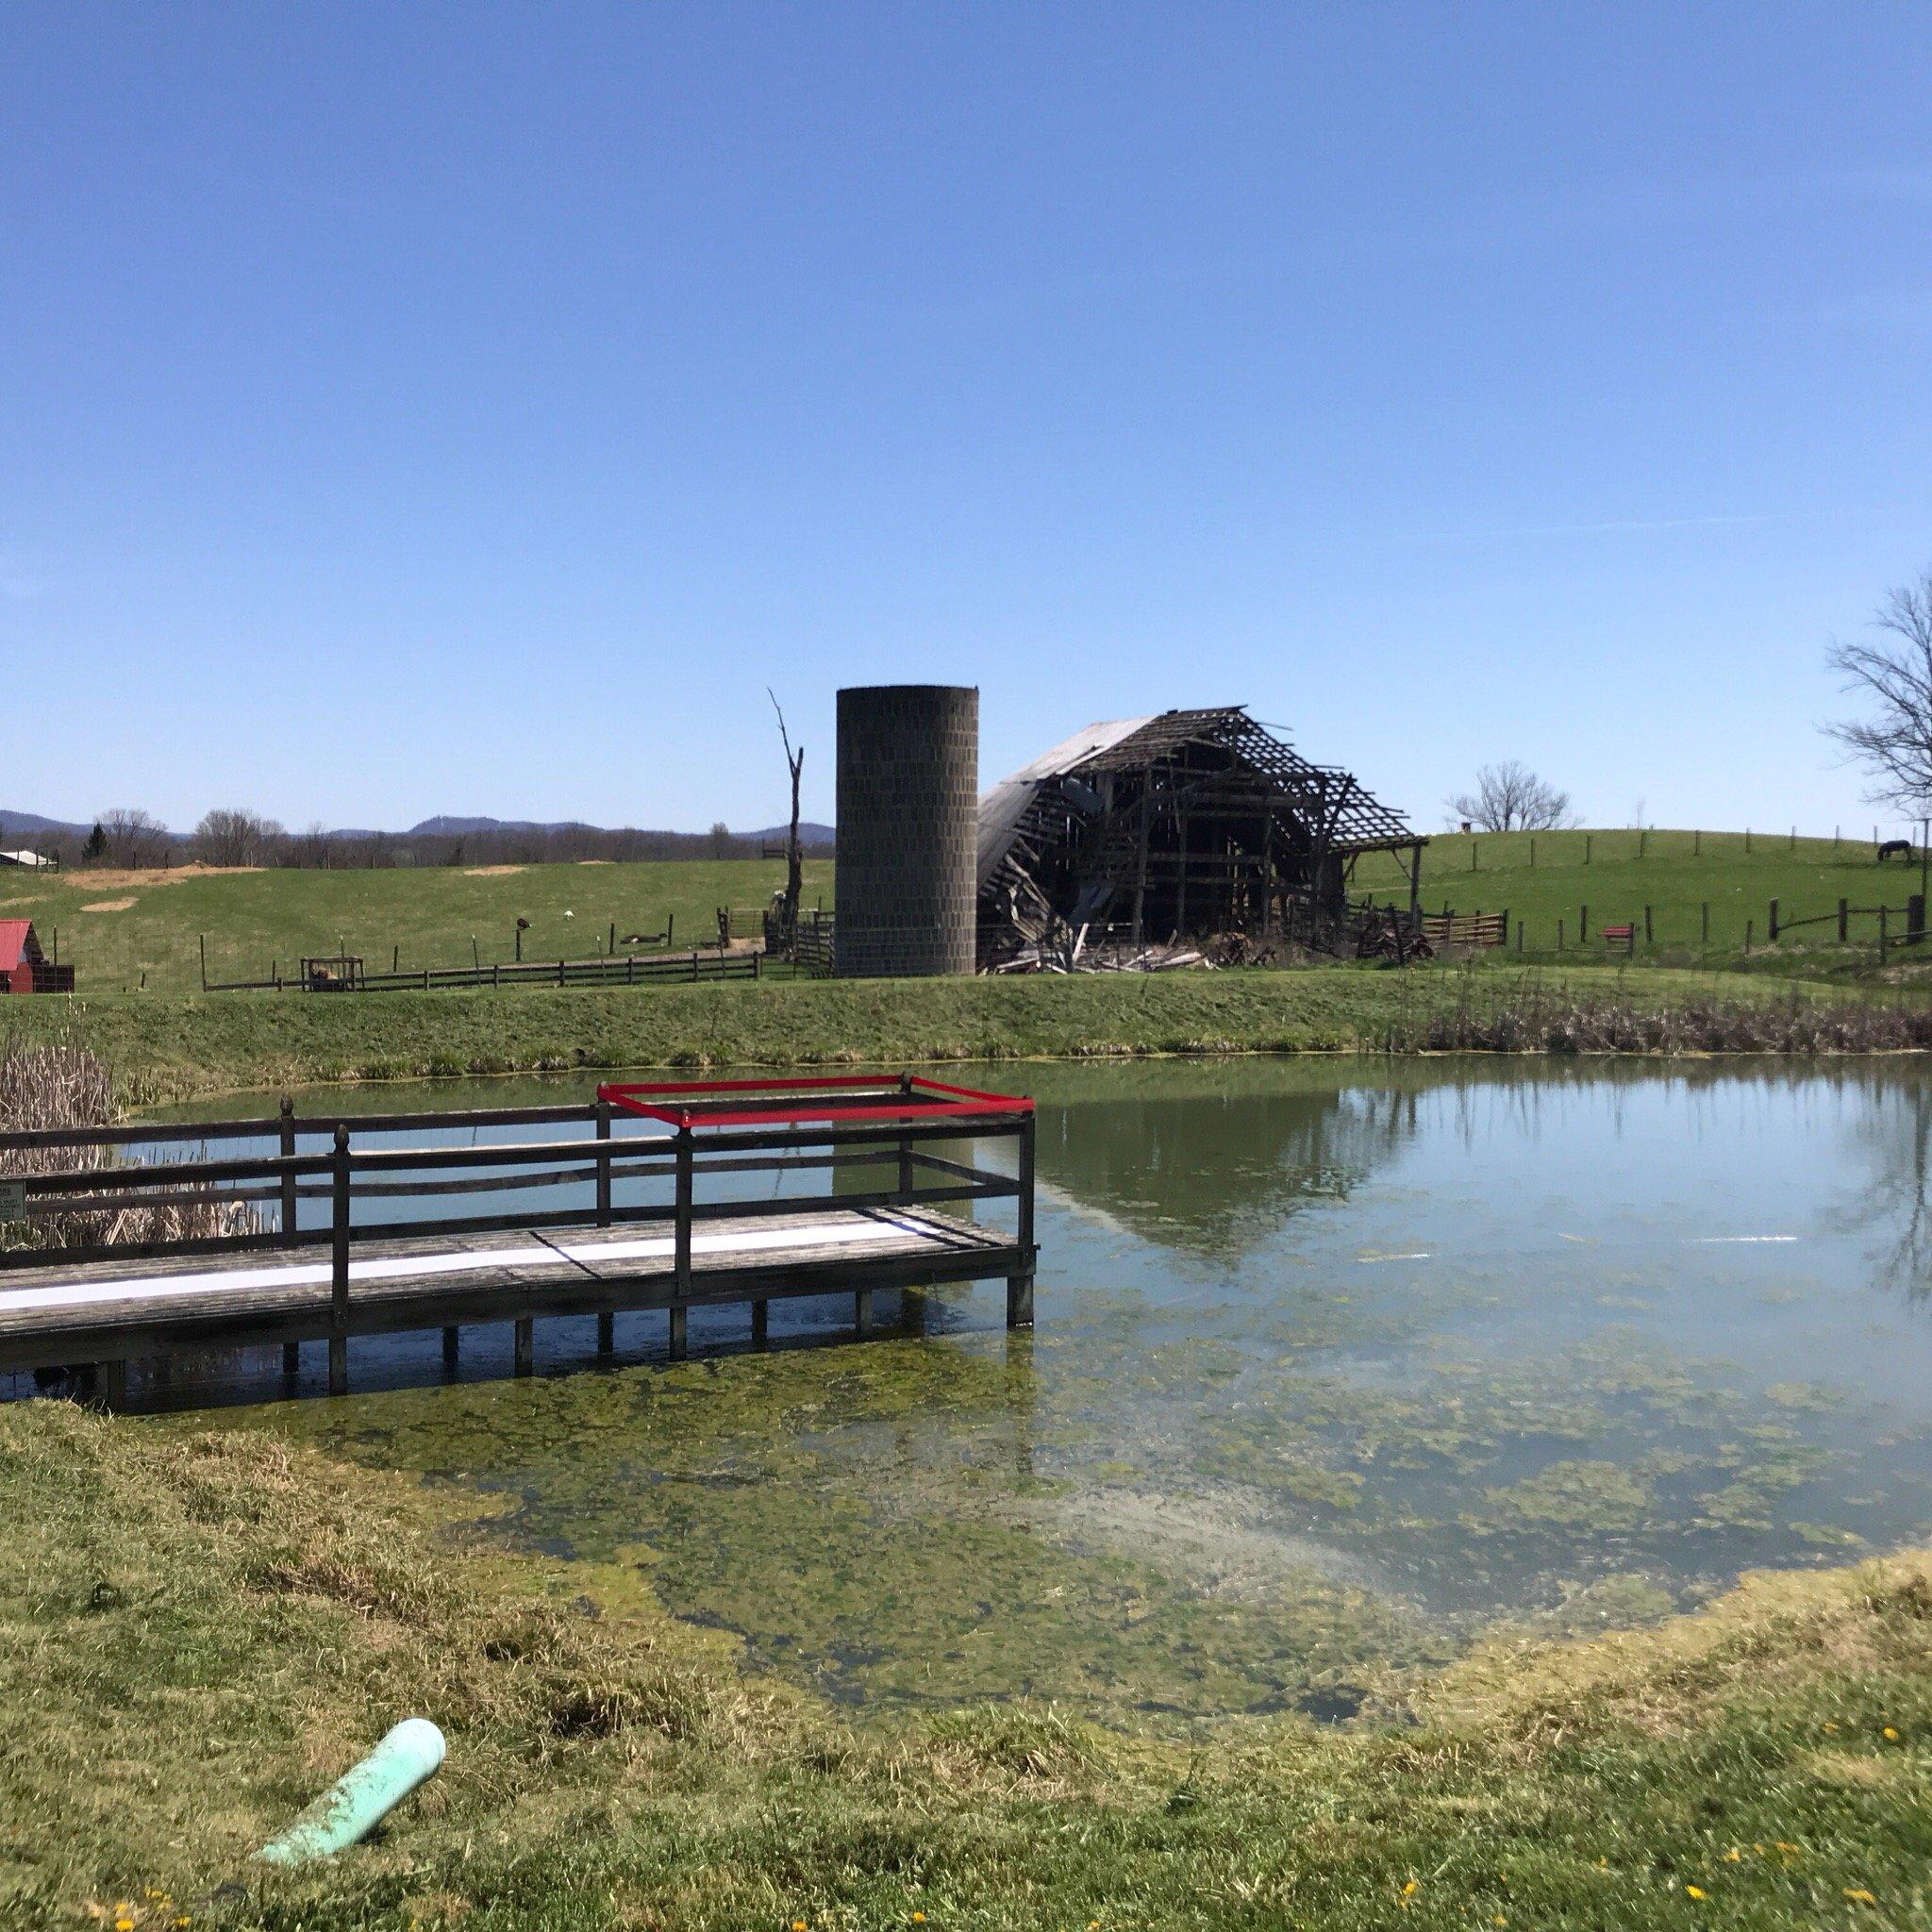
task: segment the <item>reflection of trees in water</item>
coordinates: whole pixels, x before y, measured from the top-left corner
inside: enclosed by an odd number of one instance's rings
[[[1413,1139],[1419,1104],[1415,1091],[1334,1085],[1324,1091],[1139,1097],[1130,1103],[1043,1108],[1039,1147],[1041,1178],[1085,1206],[1104,1209],[1141,1237],[1164,1246],[1223,1257],[1241,1251],[1311,1203],[1341,1200]]]
[[[1863,1076],[1864,1098],[1856,1133],[1875,1157],[1875,1173],[1845,1217],[1849,1224],[1880,1235],[1873,1264],[1881,1284],[1915,1303],[1932,1299],[1932,1085],[1917,1074],[1906,1077],[1874,1073]]]

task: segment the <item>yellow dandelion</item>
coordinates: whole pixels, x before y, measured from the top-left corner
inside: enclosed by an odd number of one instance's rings
[[[1836,1734],[1840,1727],[1836,1723],[1826,1722],[1821,1726],[1824,1732],[1830,1734]]]
[[[1740,1862],[1741,1858],[1741,1852],[1734,1846],[1724,1854],[1725,1862]]]
[[[911,1915],[912,1923],[917,1924],[925,1924],[925,1916],[924,1912],[916,1910]]]
[[[1688,1896],[1693,1900],[1702,1901],[1707,1897],[1707,1893],[1700,1888],[1694,1884],[1687,1884],[1684,1889]]]
[[[1875,1906],[1877,1902],[1874,1894],[1868,1890],[1860,1888],[1848,1888],[1843,1890],[1843,1895],[1847,1901],[1863,1906]]]
[[[1890,1725],[1885,1725],[1882,1734],[1886,1740],[1895,1742],[1899,1740],[1900,1734],[1896,1728]]]
[[[1507,1926],[1507,1923],[1506,1915],[1499,1913],[1492,1918],[1491,1924],[1499,1927]]]
[[[1402,1887],[1402,1895],[1406,1897],[1413,1895],[1419,1889],[1419,1881],[1411,1875]]]

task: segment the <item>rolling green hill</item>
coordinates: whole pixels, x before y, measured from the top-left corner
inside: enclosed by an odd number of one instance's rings
[[[504,867],[341,870],[74,872],[53,876],[0,870],[0,917],[31,917],[44,944],[75,966],[79,992],[150,991],[185,991],[200,988],[200,940],[206,935],[210,980],[259,979],[275,964],[289,974],[301,956],[347,950],[377,967],[453,966],[511,959],[519,917],[530,921],[522,942],[525,959],[591,957],[604,951],[611,931],[661,933],[672,916],[679,945],[715,940],[717,908],[727,905],[756,912],[784,882],[783,860],[694,860]],[[830,899],[831,862],[807,860],[805,904]]]
[[[1812,955],[1838,952],[1836,908],[1841,897],[1851,905],[1846,959],[1876,955],[1879,905],[1891,908],[1890,932],[1903,931],[1907,896],[1921,890],[1917,861],[1877,863],[1871,841],[1793,839],[1785,834],[1613,830],[1437,836],[1424,853],[1423,899],[1424,910],[1510,912],[1510,951],[1542,956],[1562,949],[1611,952],[1600,936],[1605,925],[1633,924],[1639,932],[1638,955],[1680,963],[1726,964],[1741,957],[1748,938],[1754,950],[1768,944],[1772,901],[1777,901],[1780,923],[1824,918],[1780,933],[1780,950]],[[1374,856],[1360,862],[1354,884],[1381,900],[1407,900],[1407,887],[1392,860]],[[1646,908],[1650,916],[1651,943],[1642,943]]]

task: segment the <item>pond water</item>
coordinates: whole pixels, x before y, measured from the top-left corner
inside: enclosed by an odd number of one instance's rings
[[[358,1394],[340,1402],[260,1402],[277,1383],[269,1363],[221,1365],[227,1423],[271,1430],[497,1498],[510,1541],[643,1583],[679,1615],[737,1634],[749,1661],[869,1711],[1032,1693],[1092,1712],[1177,1724],[1286,1707],[1346,1716],[1387,1668],[1440,1660],[1499,1621],[1546,1632],[1640,1622],[1696,1601],[1751,1566],[1836,1562],[1932,1531],[1932,1078],[1913,1061],[1802,1064],[1242,1060],[1008,1068],[986,1077],[1041,1099],[1038,1330],[1008,1338],[998,1284],[932,1297],[920,1333],[846,1346],[849,1301],[774,1306],[772,1349],[750,1352],[742,1309],[693,1316],[690,1363],[655,1360],[663,1317],[620,1319],[620,1367],[591,1373],[592,1324],[539,1324],[540,1377],[507,1380],[508,1336],[478,1330],[458,1382],[442,1381],[435,1336],[358,1346]],[[580,1079],[392,1086],[354,1097],[361,1108],[500,1104],[581,1094]]]

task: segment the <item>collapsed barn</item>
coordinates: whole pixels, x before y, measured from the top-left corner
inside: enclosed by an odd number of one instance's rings
[[[1055,951],[1070,956],[1103,938],[1138,946],[1196,935],[1239,935],[1341,955],[1409,957],[1423,948],[1417,913],[1423,839],[1342,769],[1313,765],[1238,707],[1183,710],[1089,725],[1002,782],[980,801],[977,836],[978,955],[982,971]],[[1373,908],[1350,902],[1356,860],[1372,851],[1395,854],[1407,881],[1408,907]]]

